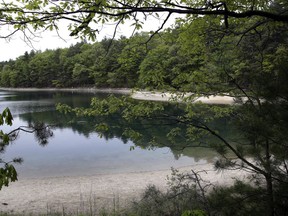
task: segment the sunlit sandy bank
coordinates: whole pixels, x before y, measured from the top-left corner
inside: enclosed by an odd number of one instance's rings
[[[3,188],[0,192],[0,210],[8,212],[35,213],[51,211],[82,212],[87,210],[92,207],[94,210],[111,207],[116,200],[120,206],[127,205],[133,199],[137,199],[147,186],[153,184],[163,190],[167,187],[166,183],[167,176],[171,174],[171,170],[159,170],[161,171],[141,172],[114,174],[105,174],[89,176],[65,177],[41,178],[20,178],[18,182],[12,183],[8,188]],[[215,184],[231,184],[235,177],[242,179],[244,178],[244,174],[238,171],[232,171],[220,173],[214,172],[212,164],[203,164],[180,168],[180,171],[201,170],[207,170],[201,174],[203,179],[208,180]]]
[[[174,98],[179,96],[176,95],[176,94],[160,92],[144,91],[134,91],[133,89],[123,88],[104,88],[102,89],[92,88],[40,88],[0,88],[0,90],[9,91],[18,91],[29,92],[52,91],[74,92],[85,93],[101,93],[122,94],[129,95],[133,98],[138,100],[161,101],[173,101]],[[207,104],[225,104],[230,105],[235,103],[235,101],[233,97],[227,96],[219,96],[215,95],[217,96],[205,96],[199,97],[194,99],[194,102],[201,102]],[[187,92],[186,96],[190,96],[192,94],[188,93]]]
[[[136,91],[131,94],[131,96],[132,98],[140,100],[160,101],[168,101],[179,100],[181,95],[174,94],[168,93],[155,92],[143,91]],[[234,104],[235,102],[234,98],[229,96],[209,96],[205,97],[203,96],[194,99],[193,102],[201,102],[207,104]],[[183,99],[185,99],[185,97],[188,97],[192,95],[187,93],[184,97]]]

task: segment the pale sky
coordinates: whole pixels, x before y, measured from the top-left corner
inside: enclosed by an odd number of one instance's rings
[[[29,53],[32,49],[39,50],[53,49],[69,47],[72,43],[73,45],[81,40],[69,36],[69,31],[67,30],[67,26],[64,25],[59,28],[60,30],[59,35],[55,32],[47,31],[37,34],[37,37],[32,38],[31,43],[24,40],[24,36],[23,33],[18,33],[7,40],[3,39],[0,39],[0,45],[1,49],[0,54],[0,61],[5,61],[10,59],[14,59],[19,56],[24,54],[27,50]],[[113,25],[110,25],[104,28],[103,28],[99,35],[97,40],[102,40],[105,36],[110,38],[113,33]]]
[[[28,45],[24,40],[23,34],[19,33],[13,36],[8,40],[4,39],[0,39],[0,61],[6,61],[10,59],[15,59],[19,56],[24,54],[26,50],[29,52],[34,48],[35,50],[39,50],[43,51],[47,49],[53,49],[69,47],[72,43],[73,45],[81,40],[70,37],[67,28],[67,24],[62,23],[59,28],[62,39],[58,36],[56,32],[52,32],[48,31],[42,32],[39,38],[34,38],[32,42],[33,47]],[[109,25],[105,25],[101,30],[98,36],[98,41],[102,40],[105,37],[109,37],[111,38],[114,32],[115,25],[111,24]],[[158,20],[153,19],[145,21],[145,25],[141,31],[147,31],[156,30],[163,24]],[[133,29],[129,24],[124,24],[126,25],[119,26],[117,36],[123,35],[127,37],[131,36]],[[171,20],[164,27],[169,27],[175,21],[171,17]],[[1,32],[3,36],[3,29],[2,27]],[[162,20],[166,17],[164,16]]]
[[[43,32],[39,38],[34,38],[32,42],[32,45],[29,45],[29,43],[24,41],[24,39],[23,35],[19,34],[12,36],[9,40],[0,39],[0,45],[1,49],[0,54],[0,61],[5,61],[10,59],[14,59],[19,56],[24,54],[27,50],[29,53],[32,49],[39,50],[52,49],[68,47],[72,44],[77,42],[77,40],[70,37],[66,35],[64,36],[62,33],[62,37],[65,38],[65,41],[56,35],[51,32]]]

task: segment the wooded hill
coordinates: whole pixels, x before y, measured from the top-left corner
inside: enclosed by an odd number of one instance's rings
[[[278,24],[272,28],[267,24],[260,27],[255,31],[251,31],[245,35],[229,34],[222,29],[213,29],[213,22],[219,22],[214,18],[195,20],[191,23],[179,24],[173,29],[167,29],[163,32],[152,37],[150,33],[146,32],[139,33],[130,38],[121,37],[113,40],[106,38],[101,41],[92,44],[81,42],[64,49],[48,50],[41,52],[28,52],[14,60],[0,63],[0,86],[5,87],[84,87],[90,86],[100,88],[104,87],[119,88],[126,87],[130,88],[134,87],[184,91],[194,91],[203,88],[203,92],[208,87],[218,91],[235,83],[246,89],[251,85],[257,85],[261,88],[274,88],[279,92],[288,88],[282,85],[287,78],[287,74],[284,70],[287,66],[288,49],[287,44],[287,26]],[[262,85],[269,80],[269,85]],[[258,80],[252,84],[251,80]]]

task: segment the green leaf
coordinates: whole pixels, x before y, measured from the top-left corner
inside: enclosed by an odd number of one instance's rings
[[[9,136],[7,134],[3,134],[2,139],[4,144],[8,144],[10,140]]]
[[[100,123],[102,124],[97,124],[95,128],[96,128],[96,131],[100,132],[104,133],[102,132],[106,132],[110,129],[109,128],[108,124],[104,123]]]

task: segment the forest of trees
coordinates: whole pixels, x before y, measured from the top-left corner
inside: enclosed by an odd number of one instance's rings
[[[135,35],[129,39],[122,37],[116,40],[106,38],[101,41],[90,44],[84,42],[80,42],[65,49],[50,50],[35,52],[33,49],[29,54],[28,52],[14,60],[7,62],[1,62],[0,86],[5,87],[54,87],[58,88],[69,87],[96,87],[100,88],[107,87],[114,87],[121,88],[126,87],[131,88],[139,85],[139,77],[141,73],[145,73],[141,67],[145,67],[145,63],[142,63],[146,57],[150,50],[158,49],[158,46],[152,46],[157,43],[167,47],[170,45],[165,42],[155,38],[151,44],[145,44],[149,37],[148,32]],[[160,59],[154,59],[156,62]]]
[[[214,86],[216,92],[229,86],[233,87],[236,81],[243,88],[248,88],[257,75],[261,77],[264,83],[268,80],[274,80],[277,84],[277,91],[286,91],[286,85],[282,85],[286,76],[283,68],[286,63],[287,51],[286,43],[287,27],[282,25],[272,26],[267,23],[267,28],[263,26],[255,31],[249,32],[245,36],[225,33],[222,29],[209,28],[217,19],[199,19],[189,23],[179,24],[173,29],[168,29],[152,38],[150,33],[146,32],[139,33],[130,38],[121,37],[117,39],[110,39],[106,38],[101,41],[92,44],[84,42],[76,44],[64,49],[48,50],[41,52],[32,51],[7,62],[0,62],[0,87],[52,87],[61,88],[65,87],[128,88],[133,88],[187,91],[197,92],[201,87],[204,93],[205,89]],[[272,70],[277,70],[277,77],[268,73]],[[263,72],[255,73],[260,67]]]
[[[0,75],[0,86],[5,87],[54,87],[58,88],[69,87],[94,87],[101,88],[105,87],[128,88],[136,87],[140,88],[169,89],[174,86],[176,87],[181,80],[184,72],[188,75],[191,71],[198,71],[204,62],[204,57],[206,53],[199,53],[200,42],[192,47],[194,51],[187,47],[190,45],[184,42],[189,27],[182,26],[173,29],[169,29],[162,33],[150,39],[151,34],[144,32],[136,34],[130,38],[110,39],[106,38],[101,41],[90,44],[84,42],[73,45],[66,49],[48,50],[41,52],[32,51],[8,62],[1,62]],[[155,75],[155,77],[151,78],[148,74]]]
[[[49,1],[23,1],[16,5],[12,3],[3,5],[0,22],[5,26],[13,26],[15,32],[22,31],[27,38],[26,30],[58,29],[58,20],[68,20],[72,23],[68,27],[72,36],[77,36],[83,39],[95,40],[97,33],[95,25],[112,21],[117,22],[116,26],[128,20],[133,22],[137,31],[147,16],[159,17],[159,13],[166,13],[163,25],[168,20],[171,14],[185,14],[186,18],[178,18],[175,27],[160,32],[161,28],[151,33],[139,33],[130,38],[121,38],[116,40],[106,39],[93,44],[81,43],[76,44],[67,49],[49,50],[40,53],[30,52],[13,61],[1,63],[0,86],[13,87],[76,87],[81,86],[98,87],[132,87],[179,92],[192,92],[198,95],[224,95],[233,97],[237,106],[214,106],[190,103],[194,98],[186,98],[186,103],[176,104],[184,110],[180,113],[166,113],[162,103],[142,102],[137,103],[128,98],[118,98],[112,97],[102,100],[93,99],[89,108],[73,108],[59,104],[58,109],[65,113],[69,112],[92,117],[120,115],[126,121],[151,119],[158,120],[169,119],[175,121],[175,127],[166,134],[169,139],[176,142],[183,133],[188,142],[203,136],[214,136],[218,141],[208,144],[220,155],[214,166],[220,170],[238,169],[251,173],[248,186],[243,182],[239,185],[235,184],[236,190],[231,190],[225,204],[227,213],[219,214],[212,211],[209,205],[201,207],[207,215],[287,215],[288,191],[288,165],[287,161],[288,149],[287,137],[288,117],[288,36],[288,2],[284,0],[223,1],[223,2],[202,0],[192,1],[140,1],[136,0],[122,1],[60,1],[49,6]],[[229,117],[235,128],[241,135],[241,139],[230,140],[209,124],[213,119]],[[126,124],[124,131],[133,139],[141,138],[141,134]],[[109,130],[109,124],[98,124],[97,130]],[[223,193],[218,195],[217,201],[222,202]],[[190,199],[190,210],[195,207]]]

